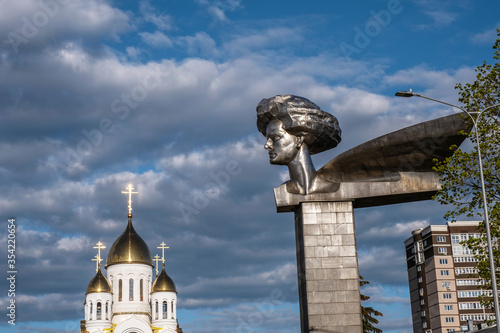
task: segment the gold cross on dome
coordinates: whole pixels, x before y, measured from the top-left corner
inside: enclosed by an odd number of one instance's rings
[[[92,248],[97,249],[98,249],[98,254],[94,257],[97,259],[92,259],[92,261],[96,261],[96,271],[97,273],[99,266],[100,268],[100,262],[104,259],[101,259],[100,250],[106,248],[103,243],[99,241],[99,242],[95,244],[97,245]]]
[[[162,260],[162,258],[160,258],[158,254],[156,254],[153,260],[154,261],[156,262],[156,275],[157,277],[159,273],[158,266],[158,262]]]
[[[138,194],[138,192],[133,192],[134,188],[133,189],[132,184],[129,184],[126,189],[129,191],[122,191],[122,194],[128,194],[129,196],[128,205],[129,217],[132,213],[132,194]]]
[[[100,263],[103,259],[100,258],[99,255],[96,255],[92,261],[96,261],[96,272],[98,272],[100,265]]]
[[[166,245],[163,241],[160,245],[162,246],[156,248],[163,250],[162,251],[162,260],[163,264],[165,262],[165,258],[164,251],[165,249],[169,249],[169,247],[166,247]]]

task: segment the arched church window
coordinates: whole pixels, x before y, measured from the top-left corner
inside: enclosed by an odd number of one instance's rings
[[[143,301],[143,279],[140,279],[140,301]]]
[[[105,311],[105,319],[108,320],[109,318],[109,302],[106,302]]]
[[[102,319],[102,315],[101,302],[97,302],[96,307],[96,320],[100,320]]]
[[[171,304],[171,318],[174,319],[174,301],[172,301]]]
[[[165,301],[163,301],[163,314],[162,318],[164,319],[168,319],[167,312],[167,302]]]
[[[123,286],[122,279],[119,279],[118,288],[119,289],[118,292],[118,301],[122,301],[122,288]]]
[[[133,282],[134,282],[132,278],[130,278],[129,281],[129,301],[133,301],[134,300],[133,295]]]
[[[158,305],[158,301],[156,301],[155,304],[155,319],[158,319],[158,309],[159,311]]]
[[[93,307],[92,302],[90,302],[90,306],[89,309],[90,307],[89,316],[89,320],[92,320]]]

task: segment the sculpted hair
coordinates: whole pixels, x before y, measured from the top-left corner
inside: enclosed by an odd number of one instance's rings
[[[264,99],[257,105],[257,126],[259,131],[265,136],[267,126],[271,120],[277,119],[282,121],[284,129],[291,134],[300,137],[304,137],[304,143],[307,144],[310,154],[315,154],[336,147],[341,140],[341,130],[338,121],[336,117],[320,109],[316,104],[305,98],[292,95],[278,95],[268,99]]]

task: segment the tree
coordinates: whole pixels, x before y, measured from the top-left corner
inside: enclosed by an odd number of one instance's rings
[[[482,194],[478,162],[477,142],[471,139],[475,147],[468,151],[457,149],[453,155],[442,162],[438,162],[434,169],[441,177],[443,183],[442,190],[437,193],[435,197],[440,203],[451,205],[452,209],[445,214],[445,218],[454,221],[461,216],[474,217],[484,219]],[[500,112],[498,107],[493,107],[482,114],[478,120],[476,130],[479,138],[483,164],[486,195],[487,200],[491,234],[493,241],[493,254],[495,267],[500,267],[500,248],[498,242],[500,234]],[[500,65],[498,61],[500,57],[500,38],[498,38],[494,45],[493,64],[484,63],[476,68],[476,79],[473,83],[457,84],[455,88],[459,90],[460,102],[467,111],[481,111],[496,104],[500,103]],[[478,261],[479,279],[482,283],[478,288],[491,290],[491,277],[484,220],[477,229],[480,233],[480,238],[470,238],[461,244],[470,248]],[[483,296],[480,301],[488,307],[493,308],[493,298]],[[496,273],[497,281],[500,281],[500,273],[497,269]],[[474,131],[469,137],[475,138]],[[500,37],[500,28],[496,35]]]
[[[383,331],[378,328],[373,326],[372,324],[377,324],[380,322],[373,316],[384,316],[381,312],[375,310],[371,307],[365,307],[361,305],[362,318],[363,326],[363,332],[366,333],[372,332],[376,333],[380,333]],[[361,275],[360,278],[360,287],[361,287],[370,283],[369,281],[365,281]],[[361,301],[365,301],[371,298],[360,293]]]

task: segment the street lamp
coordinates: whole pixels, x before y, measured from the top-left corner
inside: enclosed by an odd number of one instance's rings
[[[468,111],[461,107],[442,101],[421,95],[422,94],[414,93],[411,89],[408,91],[400,91],[395,94],[395,96],[402,97],[412,97],[414,96],[419,97],[456,108],[467,114],[470,118],[475,128],[475,132],[478,156],[478,159],[480,174],[484,212],[486,232],[487,238],[488,252],[490,264],[491,277],[493,293],[494,307],[496,320],[497,332],[500,333],[500,319],[498,295],[496,280],[495,267],[493,259],[493,254],[488,212],[484,178],[482,161],[477,124],[481,115],[488,110],[500,106],[500,103],[488,107],[480,111]],[[476,115],[476,118],[475,118],[471,115]]]

